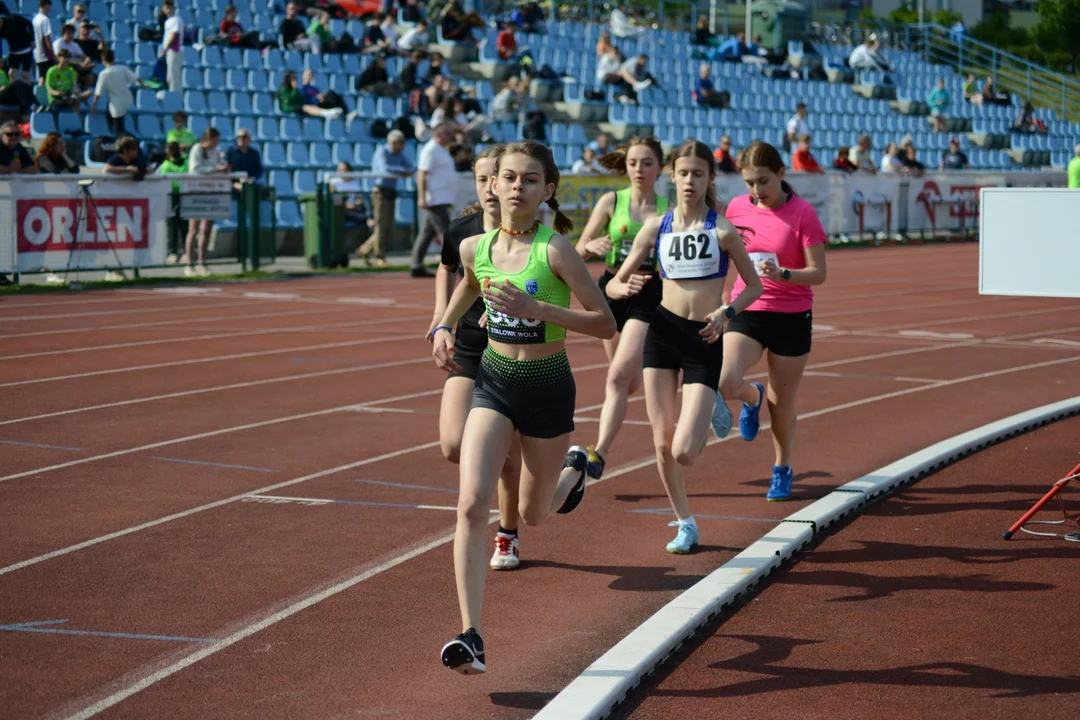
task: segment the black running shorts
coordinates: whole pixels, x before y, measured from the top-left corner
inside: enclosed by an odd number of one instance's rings
[[[469,312],[459,321],[455,337],[454,352],[454,361],[463,369],[459,372],[451,372],[449,377],[466,377],[475,381],[482,356],[487,347],[488,341],[486,330],[480,327],[471,307]]]
[[[770,352],[778,356],[799,357],[809,354],[811,349],[812,331],[812,311],[789,313],[769,311],[744,311],[728,322],[725,332],[742,334],[754,339]]]
[[[507,417],[522,436],[546,439],[558,437],[574,430],[574,412],[576,396],[576,386],[565,351],[537,360],[517,361],[504,356],[489,348],[484,351],[475,381],[472,407],[491,409]]]
[[[723,358],[723,348],[722,339],[710,344],[698,333],[708,323],[690,320],[678,316],[660,305],[653,314],[645,340],[643,368],[683,370],[683,384],[704,384],[715,390],[718,386]]]
[[[608,268],[598,281],[599,286],[604,295],[617,323],[617,330],[621,332],[627,320],[633,319],[649,324],[653,313],[659,305],[662,298],[662,284],[658,274],[654,273],[652,277],[645,285],[640,293],[634,296],[618,300],[608,297],[605,290],[607,285],[616,275]]]

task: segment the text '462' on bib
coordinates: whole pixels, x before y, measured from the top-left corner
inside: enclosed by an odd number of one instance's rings
[[[657,242],[658,258],[664,277],[668,279],[697,279],[718,276],[720,272],[722,253],[720,249],[715,228],[665,233],[660,235]]]

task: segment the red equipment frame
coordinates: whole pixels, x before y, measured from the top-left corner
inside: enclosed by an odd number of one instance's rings
[[[1011,539],[1016,531],[1020,529],[1049,502],[1056,497],[1069,483],[1080,481],[1080,465],[1077,465],[1064,477],[1056,482],[1048,493],[1044,496],[1014,524],[1008,530],[1003,533],[1003,538],[1007,540]],[[1062,510],[1065,517],[1069,518],[1062,504]]]

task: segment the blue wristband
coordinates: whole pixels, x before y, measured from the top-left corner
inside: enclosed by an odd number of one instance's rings
[[[447,330],[448,332],[452,332],[452,327],[445,325],[440,325],[435,327],[432,331],[431,335],[432,339],[439,330]]]

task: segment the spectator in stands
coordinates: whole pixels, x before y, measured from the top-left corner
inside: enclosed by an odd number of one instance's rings
[[[708,46],[712,44],[713,36],[709,28],[709,23],[707,15],[700,15],[697,22],[693,37],[693,44],[701,46]]]
[[[250,182],[258,182],[262,178],[263,168],[259,151],[251,147],[251,131],[247,128],[240,128],[236,135],[236,144],[225,153],[225,162],[234,173],[242,172],[246,174]]]
[[[649,28],[637,27],[633,24],[631,14],[617,6],[612,11],[610,15],[609,22],[611,29],[611,34],[615,37],[622,39],[626,39],[635,38],[649,32]]]
[[[466,111],[465,102],[462,98],[448,96],[440,106],[433,112],[430,123],[434,127],[448,121],[457,126],[459,131],[464,134],[467,139],[466,143],[479,142],[487,120],[485,116],[474,114],[471,118]],[[471,170],[471,161],[467,170]]]
[[[837,157],[834,159],[833,168],[849,173],[854,173],[857,169],[856,165],[851,162],[850,157],[850,150],[852,149],[847,146],[841,146],[838,149]]]
[[[172,0],[166,0],[162,7],[163,11],[167,18],[163,33],[163,40],[159,57],[164,57],[166,61],[167,73],[167,84],[170,92],[182,92],[183,41],[184,26],[177,12]]]
[[[1074,156],[1070,161],[1067,166],[1068,188],[1073,189],[1080,189],[1080,143],[1074,147]]]
[[[965,82],[964,81],[962,92],[966,101],[974,105],[981,105],[983,101],[983,97],[981,92],[978,88],[976,77],[974,73],[969,73]]]
[[[732,140],[730,136],[726,135],[721,137],[718,147],[714,150],[713,155],[717,165],[717,171],[726,174],[734,174],[740,172],[732,150]]]
[[[90,111],[96,114],[98,101],[103,94],[108,95],[108,112],[106,119],[109,130],[113,137],[122,137],[125,132],[125,118],[133,102],[130,86],[136,84],[145,87],[145,83],[127,66],[116,63],[114,50],[107,49],[102,52],[102,61],[106,68],[98,76]]]
[[[1010,99],[1008,94],[999,94],[996,90],[993,78],[988,76],[985,80],[982,91],[982,104],[1010,105]]]
[[[880,167],[882,173],[902,173],[905,168],[900,158],[900,149],[896,142],[890,142],[887,146],[881,160]]]
[[[760,33],[755,33],[749,46],[750,50],[756,61],[761,64],[782,65],[786,62],[786,52],[782,54],[773,52],[764,47],[762,37]],[[796,78],[802,78],[797,72],[791,77]]]
[[[316,54],[321,54],[321,43],[319,37],[309,37],[303,22],[297,17],[298,9],[296,3],[289,3],[286,7],[286,15],[279,25],[279,32],[282,44],[287,49],[292,49],[304,52],[310,51]]]
[[[785,151],[790,152],[793,146],[797,143],[799,138],[810,133],[811,129],[807,121],[808,109],[805,103],[798,103],[796,107],[796,112],[788,121],[786,125],[783,146]]]
[[[449,41],[458,43],[475,44],[477,40],[472,33],[472,28],[486,28],[488,24],[475,12],[465,12],[461,7],[458,0],[448,0],[441,12],[439,18],[440,27],[444,38]]]
[[[304,99],[298,87],[295,72],[286,70],[283,77],[283,81],[276,94],[280,111],[287,113],[294,113],[329,119],[339,118],[343,113],[342,108],[324,109],[312,104],[305,104]]]
[[[49,132],[39,147],[34,163],[40,173],[47,174],[61,174],[65,173],[78,174],[79,168],[77,164],[66,152],[66,146],[61,135],[56,132]]]
[[[413,245],[410,274],[414,277],[432,277],[431,273],[424,267],[424,260],[431,242],[436,234],[445,237],[450,221],[450,212],[454,199],[453,189],[457,178],[454,161],[448,150],[454,139],[454,128],[447,122],[434,128],[432,139],[422,147],[418,159],[417,186],[418,206],[422,212],[421,229]]]
[[[515,58],[518,53],[518,46],[514,32],[514,26],[512,22],[508,22],[503,24],[501,29],[497,36],[496,43],[496,50],[500,59],[505,61]]]
[[[404,93],[410,93],[414,90],[419,89],[424,86],[419,76],[419,66],[423,59],[423,52],[415,50],[410,53],[408,62],[404,64],[398,78],[400,87]]]
[[[583,148],[582,155],[579,159],[575,161],[572,167],[571,173],[575,175],[589,175],[606,174],[597,162],[596,157],[596,152],[591,148],[587,146]]]
[[[141,155],[137,140],[130,136],[124,136],[116,143],[116,151],[106,162],[103,172],[108,175],[126,176],[134,180],[142,180],[145,176],[148,169],[146,159]]]
[[[967,35],[967,29],[965,24],[962,19],[958,19],[952,26],[950,29],[950,38],[957,43],[961,43]]]
[[[81,103],[90,96],[91,92],[81,90],[78,86],[78,76],[76,71],[70,64],[70,55],[67,49],[61,49],[57,55],[58,64],[50,67],[46,75],[45,87],[50,97],[50,108],[72,108],[77,114],[81,114]]]
[[[441,54],[437,53],[432,53],[429,58],[429,67],[428,72],[425,78],[425,82],[429,84],[435,84],[436,78],[441,77],[445,78],[444,69],[444,60]]]
[[[332,177],[330,181],[330,190],[337,195],[343,196],[346,225],[361,226],[369,224],[368,219],[368,209],[363,197],[361,183],[355,178]],[[345,174],[354,172],[353,166],[349,162],[342,161],[337,165],[336,172],[340,174]]]
[[[523,80],[517,76],[511,76],[503,87],[491,101],[490,113],[493,120],[517,120],[524,104]]]
[[[158,174],[182,174],[187,172],[187,159],[183,154],[179,144],[175,142],[170,142],[166,143],[165,159],[158,168]],[[173,190],[179,192],[179,185],[173,182]],[[169,264],[174,264],[177,258],[173,257]]]
[[[72,10],[73,16],[66,22],[77,28],[84,22],[91,22],[88,15],[86,5],[80,2],[74,5]]]
[[[8,49],[8,67],[12,80],[17,82],[34,83],[31,73],[34,59],[34,44],[35,28],[30,19],[17,15],[0,16],[0,38],[6,42]]]
[[[905,136],[901,141],[901,149],[900,158],[906,168],[908,173],[918,176],[924,173],[926,168],[917,158],[917,151],[914,145],[914,139],[910,136]]]
[[[185,162],[186,163],[191,148],[198,140],[194,133],[187,127],[188,117],[184,111],[175,111],[172,116],[174,127],[167,132],[166,137],[166,142],[176,142],[179,146]]]
[[[419,23],[424,21],[423,11],[424,9],[423,5],[416,0],[399,0],[398,4],[400,8],[401,15],[403,23]]]
[[[61,49],[67,50],[70,60],[70,64],[77,74],[79,85],[84,88],[92,86],[97,82],[93,72],[94,63],[84,52],[80,44],[75,41],[75,26],[66,23],[61,29],[61,37],[54,42],[54,53],[58,55]]]
[[[695,88],[692,93],[693,98],[700,106],[719,108],[723,109],[729,107],[730,99],[730,93],[726,91],[718,91],[710,77],[711,67],[708,63],[701,63],[699,70],[699,76],[695,84]]]
[[[416,172],[404,154],[405,136],[400,130],[392,130],[388,133],[386,143],[376,148],[372,161],[371,172],[377,176],[371,194],[371,200],[373,220],[373,234],[356,252],[369,267],[374,254],[376,267],[383,267],[387,265],[383,252],[384,245],[390,241],[395,226],[395,204],[398,197],[398,187],[399,179],[409,177]]]
[[[382,27],[385,16],[383,13],[371,13],[366,24],[361,46],[362,53],[373,53],[385,51],[392,49],[391,44],[386,35]]]
[[[473,157],[471,145],[466,142],[457,142],[448,149],[454,161],[454,167],[457,172],[466,172],[471,169],[473,161]],[[459,133],[458,139],[463,138]]]
[[[615,149],[610,135],[606,133],[602,132],[597,135],[595,140],[589,143],[588,147],[594,151],[598,160],[614,150]]]
[[[327,109],[340,108],[343,113],[348,113],[348,108],[344,99],[334,91],[323,91],[314,85],[314,71],[308,67],[303,73],[300,89],[305,105],[315,105],[320,108]]]
[[[797,147],[792,154],[792,170],[797,171],[822,174],[826,171],[821,167],[811,151],[811,135],[805,133],[799,139]]]
[[[29,115],[35,102],[33,91],[28,83],[20,79],[13,79],[9,77],[6,71],[0,68],[0,106],[18,108],[19,115]],[[20,75],[29,76],[29,70],[24,73],[20,71]]]
[[[84,20],[78,27],[78,35],[76,40],[84,55],[95,63],[101,63],[102,52],[106,49],[107,45],[99,25]]]
[[[406,51],[425,50],[430,41],[427,22],[424,20],[419,20],[413,27],[402,34],[397,44],[400,49]]]
[[[324,49],[328,52],[340,52],[340,49],[335,49],[331,46],[336,45],[336,40],[330,30],[330,16],[324,12],[320,11],[313,14],[306,30],[307,37],[317,41],[320,48]]]
[[[1022,110],[1015,122],[1013,128],[1014,132],[1029,133],[1037,133],[1047,134],[1047,129],[1045,123],[1034,116],[1035,109],[1032,103],[1029,101],[1024,103]]]
[[[613,44],[612,44],[610,32],[606,30],[601,32],[597,41],[595,49],[598,60],[608,53],[611,50],[615,49]]]
[[[637,94],[657,83],[647,68],[648,56],[643,53],[624,62],[619,71],[619,75],[625,84],[623,89],[625,96],[634,102],[637,102]]]
[[[256,31],[244,32],[242,25],[237,21],[238,11],[234,5],[228,5],[225,9],[223,19],[220,24],[219,29],[220,37],[224,39],[224,44],[244,48],[261,49],[260,34]]]
[[[945,113],[951,100],[950,94],[945,88],[945,82],[944,78],[939,78],[934,88],[930,90],[926,98],[926,101],[930,108],[931,117],[933,121],[935,132],[942,133],[947,131],[948,127],[948,121]]]
[[[849,67],[854,70],[889,72],[891,68],[880,54],[880,42],[875,34],[871,34],[865,43],[860,44],[853,50],[848,60]]]
[[[39,85],[44,85],[48,70],[58,62],[54,51],[51,24],[49,17],[52,5],[52,0],[39,0],[39,10],[32,22],[34,34],[34,58],[38,71]]]
[[[0,174],[36,174],[38,170],[26,148],[21,143],[21,133],[17,123],[10,121],[0,126]]]
[[[400,89],[391,83],[386,67],[386,57],[383,53],[376,56],[358,78],[356,84],[357,90],[362,93],[369,93],[384,97],[397,98],[401,93]]]
[[[199,142],[192,147],[188,160],[188,173],[206,175],[230,172],[230,168],[220,149],[220,133],[216,128],[208,126]],[[187,277],[198,276],[205,277],[211,274],[205,265],[205,250],[214,221],[191,219],[189,223],[189,228],[185,243],[185,254],[188,259],[184,272]],[[197,252],[198,264],[193,268],[191,263],[192,247],[197,234],[198,238]]]
[[[872,145],[872,138],[865,134],[860,136],[855,147],[850,148],[849,157],[851,162],[857,169],[871,173],[876,173],[876,167],[871,157]]]
[[[734,37],[730,38],[709,53],[709,57],[714,60],[720,59],[727,62],[741,62],[743,56],[747,56],[751,54],[749,47],[745,41],[745,33],[739,30]]]
[[[595,73],[595,84],[601,87],[608,84],[617,85],[621,86],[624,82],[620,75],[620,69],[625,61],[621,53],[617,48],[609,47],[599,57]]]
[[[959,139],[954,137],[950,139],[949,148],[943,153],[939,169],[942,170],[958,170],[969,169],[970,165],[966,154],[961,150]]]
[[[543,12],[536,2],[528,2],[523,7],[515,8],[511,14],[511,22],[519,29],[528,34],[541,33],[545,32],[545,18]]]

